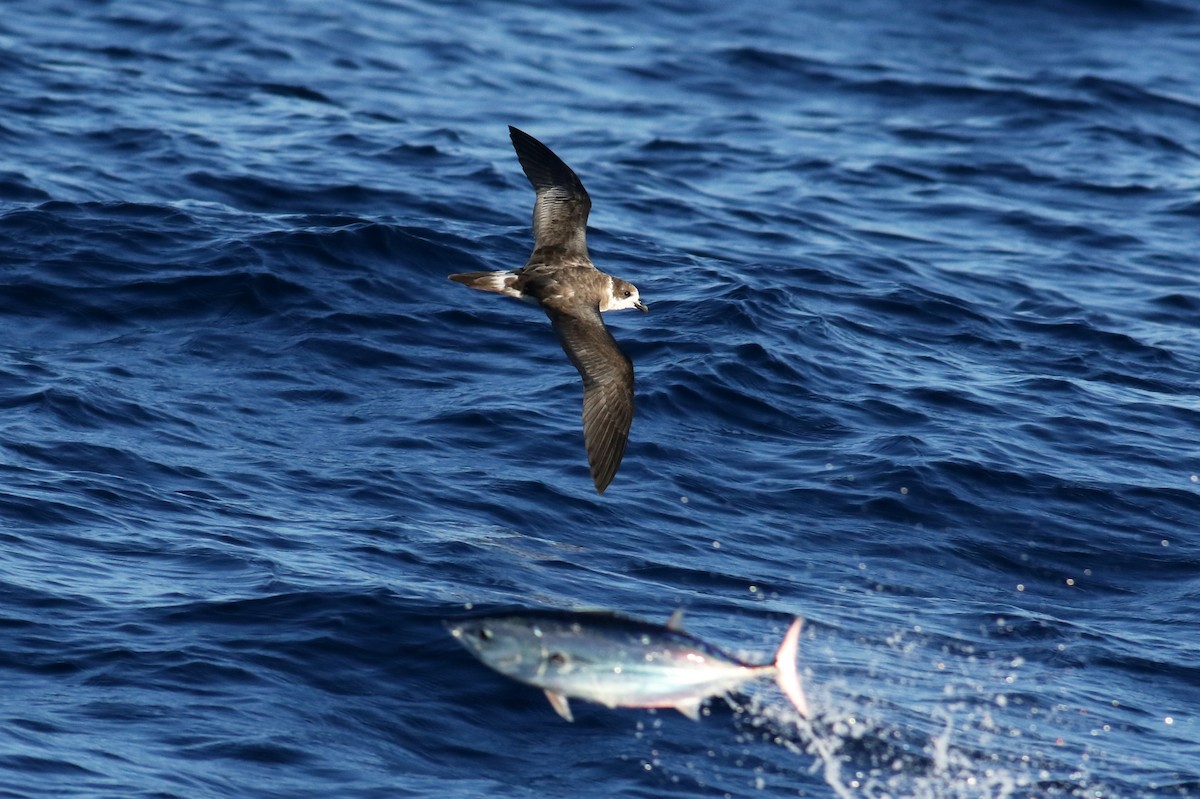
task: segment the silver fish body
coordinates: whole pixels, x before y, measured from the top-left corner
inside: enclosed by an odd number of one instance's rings
[[[696,720],[703,700],[723,695],[749,680],[773,675],[787,696],[805,718],[809,713],[795,665],[801,621],[797,618],[786,635],[774,663],[752,664],[741,660],[684,631],[678,611],[665,626],[603,612],[530,611],[449,621],[445,624],[453,636],[486,665],[511,678],[543,689],[555,710],[568,721],[572,720],[568,698],[579,698],[611,707],[673,708]]]

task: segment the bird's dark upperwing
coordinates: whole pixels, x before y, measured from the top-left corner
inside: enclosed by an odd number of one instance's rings
[[[569,314],[543,301],[544,306],[564,350],[581,375],[584,384],[583,421],[584,436],[591,474],[598,493],[603,493],[613,478],[622,460],[633,416],[633,397],[634,375],[632,363],[622,352],[603,322],[598,308],[593,306],[580,313],[575,308]]]
[[[576,258],[588,258],[585,237],[587,220],[591,205],[589,196],[575,173],[547,147],[538,140],[518,129],[510,126],[510,137],[524,171],[536,191],[532,222],[535,244],[531,262],[545,262]]]

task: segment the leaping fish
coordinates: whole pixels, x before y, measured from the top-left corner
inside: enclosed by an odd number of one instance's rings
[[[599,703],[608,707],[672,708],[698,721],[702,702],[712,696],[724,695],[749,680],[773,675],[781,689],[804,718],[809,718],[809,707],[800,682],[796,663],[802,619],[796,618],[785,635],[772,664],[749,664],[682,630],[682,611],[676,611],[665,626],[604,612],[530,611],[445,621],[448,631],[482,662],[510,678],[543,689],[554,710],[567,721],[574,720],[567,700],[575,698]]]
[[[634,412],[634,373],[631,361],[621,350],[601,319],[602,312],[632,308],[647,312],[636,286],[598,270],[589,258],[585,237],[591,199],[576,174],[542,142],[510,125],[510,136],[523,170],[536,192],[532,221],[534,248],[525,266],[518,269],[454,274],[448,278],[474,289],[498,293],[538,304],[548,316],[566,354],[583,380],[583,435],[591,473],[597,492],[602,494],[615,476],[625,450]]]

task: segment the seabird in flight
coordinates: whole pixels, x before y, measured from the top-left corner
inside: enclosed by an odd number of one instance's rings
[[[521,269],[453,274],[450,279],[475,289],[499,293],[537,304],[545,311],[568,357],[580,373],[584,385],[583,428],[591,474],[598,493],[603,493],[613,478],[623,456],[633,416],[634,368],[602,321],[602,312],[631,308],[647,311],[636,286],[598,270],[588,256],[585,235],[591,199],[575,173],[543,143],[511,125],[509,134],[524,171],[537,193],[532,218],[534,249],[525,266]]]

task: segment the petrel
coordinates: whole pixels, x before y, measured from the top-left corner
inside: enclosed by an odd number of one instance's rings
[[[598,493],[603,493],[613,478],[623,456],[632,420],[634,374],[631,361],[620,349],[601,318],[602,312],[631,308],[647,311],[636,286],[598,270],[589,258],[585,238],[591,200],[576,174],[542,142],[510,125],[509,134],[522,167],[537,194],[531,219],[535,246],[525,266],[520,269],[453,274],[448,277],[471,288],[503,294],[539,305],[546,312],[565,352],[583,380],[583,432],[591,474]]]

